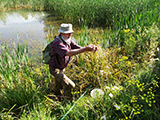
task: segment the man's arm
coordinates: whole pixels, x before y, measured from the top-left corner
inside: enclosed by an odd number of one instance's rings
[[[97,48],[96,46],[92,45],[88,45],[88,46],[77,49],[73,49],[67,52],[66,55],[67,56],[72,56],[82,53],[92,51],[96,52]]]

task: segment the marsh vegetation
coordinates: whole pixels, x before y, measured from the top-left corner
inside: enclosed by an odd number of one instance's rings
[[[22,9],[26,9],[36,11],[43,11],[48,12],[51,16],[55,16],[59,19],[65,19],[63,20],[74,24],[76,31],[73,36],[79,45],[84,46],[92,43],[98,46],[98,51],[95,53],[85,53],[78,55],[76,60],[70,63],[66,69],[66,73],[76,84],[76,88],[72,91],[73,97],[73,103],[67,103],[54,100],[54,95],[51,89],[51,87],[54,82],[48,71],[48,66],[31,60],[28,53],[29,50],[28,43],[17,43],[14,47],[4,43],[0,45],[0,119],[5,120],[20,119],[25,120],[38,120],[45,119],[49,120],[54,119],[61,119],[84,92],[90,86],[87,92],[76,104],[67,116],[65,116],[65,119],[70,120],[80,119],[91,120],[107,119],[108,120],[119,120],[132,119],[140,120],[144,119],[149,120],[156,120],[160,118],[159,90],[160,66],[160,54],[159,50],[160,46],[160,0],[155,0],[88,0],[6,0],[1,0],[0,5],[0,12],[9,11]],[[52,41],[57,32],[51,24],[48,28],[45,40],[48,42]],[[104,93],[102,97],[90,97],[90,91],[95,88],[100,88]]]

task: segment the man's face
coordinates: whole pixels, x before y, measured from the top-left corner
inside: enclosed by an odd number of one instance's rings
[[[61,35],[62,35],[64,39],[69,39],[71,37],[71,33],[61,33]]]

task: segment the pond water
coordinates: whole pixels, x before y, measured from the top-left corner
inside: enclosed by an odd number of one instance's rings
[[[48,14],[44,12],[39,12],[27,11],[21,10],[23,11],[16,11],[4,12],[0,12],[0,44],[6,42],[7,44],[12,46],[17,44],[17,43],[21,44],[24,42],[28,44],[29,50],[29,54],[31,57],[36,55],[36,58],[40,60],[41,56],[41,52],[47,43],[46,38],[48,31],[47,33],[50,23],[55,29],[55,31],[59,31],[56,29],[58,29],[60,22],[58,25],[58,22],[54,21],[53,17],[49,17],[49,15]]]

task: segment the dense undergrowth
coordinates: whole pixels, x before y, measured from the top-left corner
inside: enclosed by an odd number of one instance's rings
[[[98,51],[95,53],[85,53],[78,55],[76,60],[70,63],[66,70],[66,74],[76,83],[76,87],[73,91],[73,102],[77,100],[84,91],[91,85],[85,96],[77,102],[75,106],[65,118],[68,120],[74,119],[97,120],[101,119],[103,120],[134,119],[139,120],[143,119],[150,120],[156,120],[160,118],[159,89],[160,54],[159,50],[160,44],[159,9],[160,4],[158,0],[143,0],[139,1],[135,0],[130,1],[126,0],[119,0],[109,1],[102,0],[96,1],[92,0],[88,1],[84,0],[53,1],[49,0],[32,0],[24,1],[13,0],[11,1],[1,0],[0,5],[1,11],[10,10],[14,8],[26,8],[36,10],[42,10],[53,11],[53,14],[61,16],[68,22],[76,21],[73,23],[82,25],[80,31],[74,36],[77,40],[76,41],[79,45],[84,46],[90,44],[94,44],[98,46]],[[1,53],[0,60],[0,119],[6,120],[19,119],[25,120],[42,119],[60,119],[71,107],[74,103],[57,102],[59,101],[54,100],[54,95],[51,89],[53,82],[48,70],[48,66],[44,65],[38,65],[28,58],[28,48],[26,44],[20,45],[16,45],[14,49],[5,44],[1,44],[0,49]],[[101,97],[92,98],[89,93],[93,88],[101,88],[105,94]],[[53,40],[52,31],[50,31],[47,40],[49,41]],[[101,28],[93,28],[98,25]],[[106,29],[101,29],[104,25]]]

